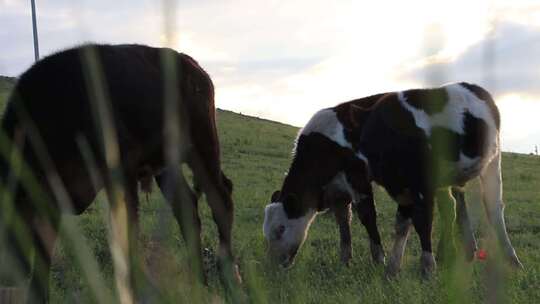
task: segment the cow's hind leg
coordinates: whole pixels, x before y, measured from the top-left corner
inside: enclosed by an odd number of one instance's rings
[[[145,302],[156,301],[159,296],[158,288],[153,284],[146,272],[144,252],[142,251],[139,243],[140,229],[139,206],[140,204],[138,192],[139,188],[138,180],[135,178],[136,174],[126,175],[128,179],[126,184],[125,195],[127,211],[128,228],[129,267],[130,283],[134,290],[137,298],[137,302]]]
[[[111,229],[110,234],[111,242],[110,246],[114,264],[115,280],[121,302],[131,302],[135,301],[142,302],[149,298],[151,285],[144,272],[144,266],[141,251],[138,244],[139,228],[139,220],[138,209],[139,205],[138,188],[138,184],[134,174],[125,173],[126,180],[123,184],[119,180],[113,181],[105,175],[105,181],[106,189],[110,206],[110,221]]]
[[[195,181],[200,187],[205,194],[212,213],[213,218],[218,230],[219,238],[219,251],[218,256],[223,278],[227,284],[234,282],[239,283],[242,281],[232,253],[232,230],[234,214],[233,213],[232,188],[232,183],[221,171],[218,160],[203,162],[197,153],[193,153],[189,163],[194,175]]]
[[[413,209],[411,215],[412,222],[418,235],[419,236],[422,250],[420,261],[421,265],[421,270],[424,277],[429,277],[436,267],[435,260],[432,253],[432,232],[433,210],[434,197],[433,194],[425,193],[423,194],[418,192],[416,193],[412,192],[412,198],[414,201]]]
[[[33,223],[33,231],[34,261],[32,275],[30,282],[28,296],[28,302],[33,303],[47,303],[49,299],[49,283],[51,262],[57,236],[59,218],[50,220],[46,219],[36,218]]]
[[[25,199],[17,199],[14,204],[16,207],[23,206],[27,211],[15,210],[10,214],[0,214],[0,233],[4,232],[1,240],[5,243],[0,244],[0,288],[7,287],[16,294],[14,299],[18,303],[22,302],[24,288],[28,279],[30,279],[26,295],[28,303],[47,303],[49,298],[49,282],[51,261],[56,240],[60,218],[55,208],[48,209],[49,216],[35,214],[30,207],[31,203]],[[12,208],[6,208],[6,205],[2,205],[4,212]],[[0,297],[0,302],[7,299]]]
[[[206,284],[206,276],[205,278],[201,254],[201,223],[198,212],[197,197],[190,188],[181,171],[181,167],[171,167],[166,169],[159,175],[155,178],[158,185],[164,196],[171,206],[176,220],[181,230],[182,235],[189,251],[189,258],[191,269],[197,278],[201,283]]]
[[[508,236],[504,216],[504,203],[502,197],[501,156],[499,152],[495,158],[488,164],[481,176],[481,182],[483,190],[483,200],[489,221],[494,228],[499,241],[504,251],[505,255],[511,264],[516,267],[523,267],[517,256]]]
[[[451,194],[449,188],[443,188],[436,191],[436,199],[439,211],[439,219],[441,236],[439,241],[437,253],[437,258],[438,262],[451,264],[455,257],[456,250],[454,240],[454,233],[456,213],[455,207],[456,205],[454,197]]]
[[[332,202],[333,206],[334,215],[339,228],[340,234],[341,261],[347,265],[350,261],[352,257],[351,230],[350,231],[351,217],[352,214],[351,209],[351,204],[345,200],[346,201],[336,201]]]
[[[5,209],[1,209],[5,212],[0,214],[0,288],[7,287],[11,289],[22,286],[22,282],[26,280],[30,275],[32,263],[29,252],[30,243],[31,239],[27,230],[30,225],[24,224],[14,223],[16,216],[12,214],[6,219]],[[16,220],[19,221],[18,217]]]
[[[403,256],[410,231],[411,223],[411,218],[412,208],[408,206],[402,206],[400,205],[397,210],[395,222],[395,229],[394,242],[390,256],[387,264],[386,271],[386,277],[392,277],[396,275],[400,270]]]
[[[466,204],[465,199],[465,194],[463,189],[456,187],[452,187],[452,196],[456,199],[457,215],[458,226],[460,231],[461,241],[463,248],[465,252],[465,256],[468,261],[472,261],[474,257],[477,250],[477,243],[475,238],[473,229],[469,218]]]

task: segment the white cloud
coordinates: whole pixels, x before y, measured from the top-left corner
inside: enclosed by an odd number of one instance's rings
[[[539,95],[540,86],[536,86],[540,62],[539,30],[540,24],[540,6],[536,0],[453,0],[364,1],[344,0],[335,1],[301,0],[277,1],[230,0],[226,1],[192,0],[177,1],[177,7],[163,7],[164,1],[138,0],[76,0],[38,1],[38,21],[42,55],[86,41],[117,43],[135,42],[158,46],[166,44],[164,15],[172,16],[174,47],[191,55],[210,73],[216,84],[217,106],[302,126],[317,109],[377,92],[408,88],[425,84],[426,74],[439,75],[440,79],[467,80],[482,83],[483,46],[493,40],[496,48],[494,73],[499,94]],[[0,0],[0,21],[10,31],[0,31],[0,74],[17,75],[32,63],[33,57],[29,4],[24,1]],[[492,40],[485,38],[495,22],[499,23]]]
[[[540,27],[533,27],[515,23],[505,22],[498,25],[490,35],[472,45],[462,53],[452,58],[447,58],[435,56],[404,72],[401,77],[405,79],[414,79],[418,80],[425,79],[425,75],[441,74],[448,81],[469,81],[484,85],[497,95],[516,93],[524,95],[540,96],[540,41]]]

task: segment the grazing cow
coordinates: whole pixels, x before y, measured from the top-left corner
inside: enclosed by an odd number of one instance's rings
[[[396,238],[387,269],[389,276],[399,272],[402,256],[411,222],[419,235],[422,248],[421,267],[424,274],[430,274],[435,267],[431,243],[433,204],[436,197],[442,212],[443,227],[452,227],[454,216],[448,216],[448,208],[453,205],[453,197],[449,191],[451,186],[462,186],[472,179],[480,176],[483,193],[483,200],[488,217],[495,230],[507,258],[514,266],[522,266],[507,235],[504,217],[504,205],[502,197],[501,157],[499,133],[500,116],[494,101],[489,93],[481,87],[466,83],[456,83],[433,89],[423,89],[411,90],[389,94],[380,99],[372,109],[356,111],[355,118],[364,123],[359,149],[369,164],[370,177],[385,188],[389,195],[397,201],[399,205],[396,217]],[[448,233],[451,229],[445,228],[444,232]]]
[[[133,45],[86,45],[56,53],[41,60],[20,76],[11,96],[1,126],[1,147],[0,176],[3,190],[10,189],[14,203],[9,205],[4,194],[0,212],[12,212],[12,216],[0,218],[0,231],[7,228],[7,247],[16,260],[15,265],[20,272],[31,275],[32,261],[28,256],[28,247],[24,240],[29,240],[35,248],[35,259],[29,292],[30,300],[46,303],[48,297],[48,281],[52,254],[62,213],[80,214],[89,207],[100,189],[105,188],[109,197],[114,218],[122,212],[117,201],[123,197],[127,208],[128,240],[130,255],[130,266],[135,267],[136,243],[138,228],[138,186],[147,189],[153,177],[172,208],[194,262],[192,266],[203,281],[201,252],[200,223],[197,207],[197,195],[190,189],[181,171],[181,164],[186,163],[192,169],[196,186],[205,193],[219,232],[220,257],[227,267],[222,271],[233,271],[226,276],[237,275],[231,250],[231,231],[233,219],[232,184],[220,169],[220,153],[215,121],[214,88],[209,76],[193,58],[170,49]],[[10,157],[19,154],[22,158],[22,167]],[[131,285],[134,279],[131,273]]]
[[[370,107],[384,95],[380,94],[344,103],[332,108],[322,110],[316,113],[299,133],[294,151],[294,158],[280,191],[274,193],[270,204],[266,207],[263,232],[269,244],[269,252],[285,267],[293,263],[295,256],[306,237],[309,226],[317,213],[327,209],[333,210],[340,228],[342,250],[341,254],[343,262],[348,262],[352,251],[350,247],[349,206],[352,197],[353,206],[360,220],[368,232],[372,257],[376,263],[384,263],[384,253],[376,223],[376,215],[371,186],[361,183],[366,188],[361,191],[352,191],[352,183],[365,178],[365,160],[357,151],[359,143],[361,127],[352,115],[356,107]]]
[[[447,188],[454,185],[453,192],[457,199],[459,220],[470,258],[476,247],[467,217],[463,193],[457,189],[471,179],[480,175],[484,186],[484,199],[489,211],[489,216],[510,259],[516,266],[520,264],[507,236],[503,218],[500,182],[499,115],[493,100],[486,91],[475,85],[461,83],[434,89],[409,91],[376,95],[368,98],[365,103],[355,101],[319,111],[300,133],[292,166],[283,184],[281,195],[266,207],[263,231],[273,253],[283,264],[290,264],[305,238],[309,227],[318,209],[314,197],[335,176],[344,175],[344,185],[348,188],[355,205],[364,209],[359,214],[364,216],[374,251],[373,240],[378,236],[370,181],[375,181],[383,186],[399,204],[396,226],[396,238],[387,269],[389,276],[398,272],[412,217],[421,237],[424,251],[422,255],[422,266],[425,273],[430,273],[435,264],[431,251],[431,222],[433,202],[436,193],[442,215],[443,227],[442,245],[448,241],[455,217],[454,200]]]

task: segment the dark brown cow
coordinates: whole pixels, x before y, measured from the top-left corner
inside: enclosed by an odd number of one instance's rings
[[[193,172],[195,184],[205,193],[219,231],[220,246],[219,253],[226,271],[235,272],[231,247],[231,231],[233,219],[232,184],[220,169],[220,153],[215,121],[214,88],[209,75],[190,57],[170,49],[133,45],[86,45],[57,53],[41,60],[21,75],[10,98],[2,123],[2,159],[0,169],[3,191],[10,190],[13,197],[13,205],[4,198],[0,211],[5,214],[13,206],[12,215],[2,217],[1,227],[7,230],[6,247],[15,259],[14,266],[19,272],[29,274],[32,268],[25,240],[31,241],[36,252],[30,288],[30,301],[43,302],[47,301],[50,264],[61,213],[79,214],[88,208],[101,188],[106,188],[113,215],[122,211],[120,201],[126,201],[129,234],[130,266],[135,267],[136,243],[138,224],[138,187],[141,182],[146,189],[153,176],[171,206],[194,261],[193,266],[202,280],[200,225],[197,208],[197,195],[189,187],[181,172],[181,163],[187,163]],[[11,156],[19,153],[25,165],[21,170]]]

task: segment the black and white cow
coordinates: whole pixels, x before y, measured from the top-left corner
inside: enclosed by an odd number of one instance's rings
[[[455,218],[454,199],[449,190],[450,186],[463,186],[468,181],[479,176],[483,190],[483,198],[489,218],[495,229],[508,258],[515,265],[521,266],[506,232],[503,210],[499,136],[500,119],[498,111],[490,94],[478,86],[460,82],[435,89],[411,90],[380,95],[372,105],[365,106],[352,103],[347,115],[339,114],[336,108],[319,111],[301,132],[296,153],[302,153],[299,149],[303,135],[318,134],[338,147],[351,152],[347,156],[326,153],[326,158],[331,159],[332,169],[327,169],[319,163],[304,173],[304,178],[309,180],[314,171],[323,185],[343,171],[354,202],[374,211],[371,203],[367,204],[361,199],[371,194],[370,181],[374,181],[383,186],[399,204],[396,219],[396,237],[386,272],[391,275],[398,273],[411,222],[419,234],[423,251],[421,257],[422,271],[427,274],[435,268],[435,261],[432,254],[431,237],[433,204],[436,197],[443,215],[443,240],[447,241]],[[308,228],[316,213],[316,209],[307,201],[312,198],[303,194],[315,184],[293,187],[293,191],[283,191],[291,187],[287,176],[282,189],[283,194],[266,208],[264,232],[272,251],[286,263],[291,262],[305,237]],[[460,222],[466,227],[465,231],[470,233],[466,218]],[[463,205],[463,197],[460,193],[458,201]],[[322,173],[317,171],[322,167],[327,171]],[[314,151],[318,148],[311,146],[308,151]],[[295,167],[296,157],[290,171]],[[318,128],[309,127],[316,123]],[[293,174],[302,176],[301,171]]]
[[[384,253],[376,223],[376,214],[370,185],[366,181],[365,157],[357,153],[362,125],[352,115],[360,107],[371,107],[384,95],[380,94],[347,102],[332,108],[324,109],[316,113],[299,133],[294,151],[294,159],[280,191],[276,191],[272,197],[272,203],[266,207],[263,231],[269,245],[270,252],[285,266],[292,263],[297,252],[307,235],[307,231],[316,214],[330,208],[335,214],[340,230],[342,251],[341,255],[343,262],[348,262],[352,251],[350,242],[349,207],[352,198],[354,208],[370,237],[370,246],[373,259],[376,263],[384,263]],[[353,182],[364,188],[360,191],[353,191],[351,187]]]

